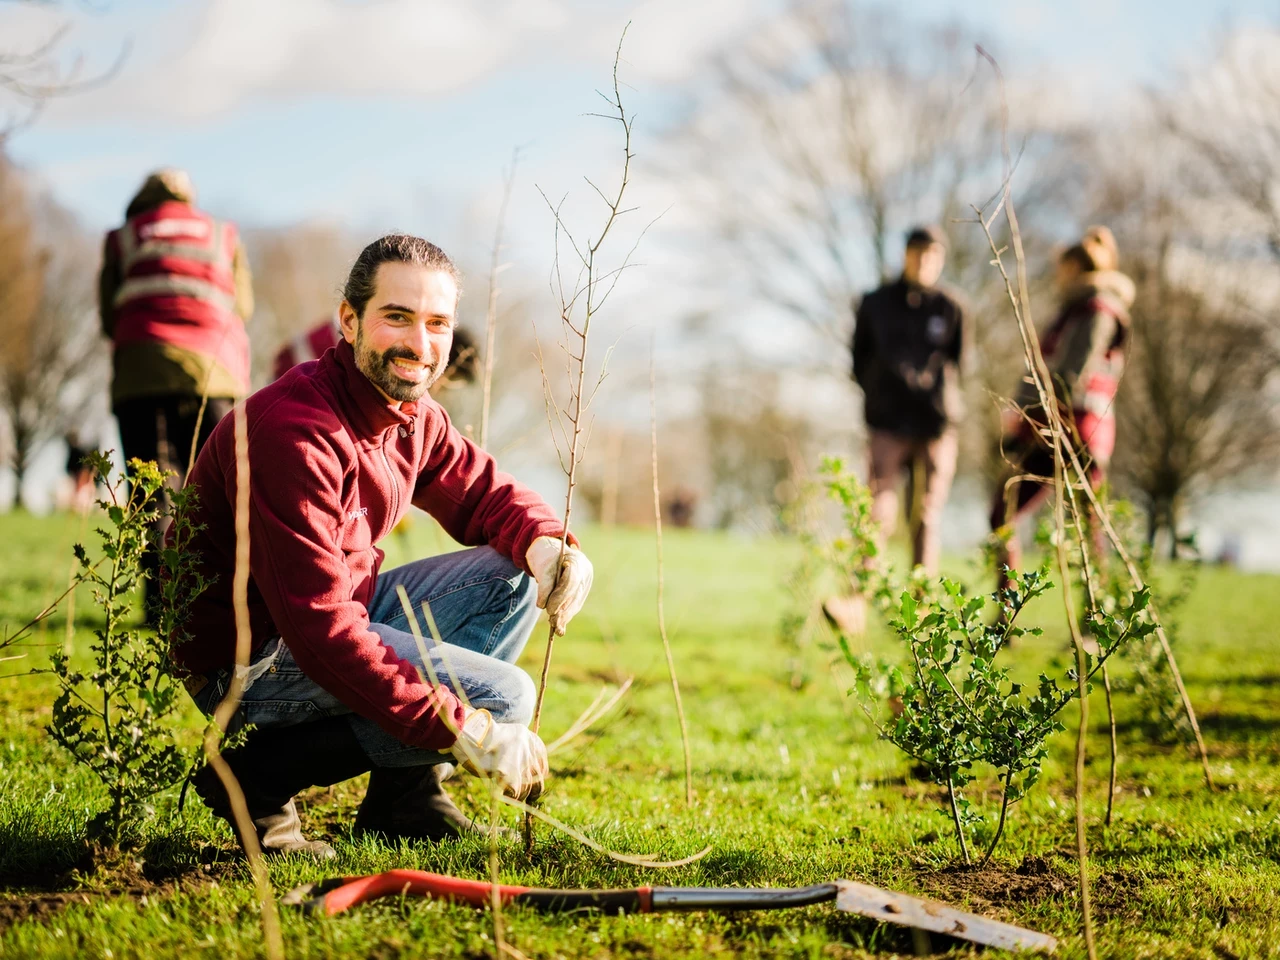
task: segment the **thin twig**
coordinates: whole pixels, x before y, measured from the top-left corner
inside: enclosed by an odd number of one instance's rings
[[[505,953],[515,956],[523,956],[506,942],[499,887],[500,877],[500,863],[497,844],[498,799],[501,789],[495,778],[485,777],[490,797],[488,833],[488,860],[491,882],[491,908],[493,920],[495,955],[499,959]],[[438,689],[443,688],[430,656],[413,607],[403,584],[397,584],[396,591],[419,653],[425,676],[420,671],[420,679]],[[434,645],[439,652],[455,694],[466,707],[470,708],[468,696],[452,667],[448,654],[428,602],[424,599],[422,609]],[[456,742],[462,743],[474,770],[482,770],[468,741],[460,740],[460,732],[450,712],[440,711],[437,715],[453,735]]]
[[[966,836],[959,811],[957,794],[952,775],[948,772],[947,780],[948,798],[964,861],[966,865],[971,864],[971,858]]]
[[[664,608],[664,576],[663,533],[658,465],[656,394],[656,363],[651,340],[650,388],[651,424],[651,457],[657,564],[657,616],[659,632],[664,651],[674,698],[680,729],[685,771],[685,790],[687,806],[693,807],[692,769],[688,729],[681,696],[678,678],[666,626]]]
[[[193,470],[199,450],[199,439],[207,407],[215,363],[210,360],[210,365],[205,375],[201,390],[200,404],[195,421],[188,460],[182,480],[184,488]],[[229,324],[223,331],[218,346],[213,353],[216,357],[221,351],[222,346],[231,330]]]
[[[610,850],[577,830],[537,808],[508,796],[501,796],[501,802],[522,810],[529,816],[538,818],[594,850],[616,861],[644,868],[667,869],[688,865],[706,856],[713,848],[709,845],[691,856],[672,861],[659,861],[655,859],[656,855],[629,855]]]
[[[1085,780],[1086,747],[1088,727],[1088,669],[1084,644],[1072,598],[1070,568],[1066,544],[1065,498],[1063,491],[1065,480],[1061,450],[1064,440],[1060,434],[1055,437],[1055,489],[1056,493],[1055,522],[1057,533],[1057,556],[1062,585],[1062,595],[1076,660],[1079,715],[1075,756],[1075,816],[1081,907],[1087,952],[1092,960],[1097,957],[1091,918],[1091,902],[1087,871],[1088,856],[1084,805],[1086,785]]]
[[[561,750],[584,733],[610,712],[630,689],[635,677],[629,677],[613,695],[610,699],[603,703],[608,688],[603,688],[591,705],[585,710],[566,732],[547,746],[548,755],[552,755]]]
[[[1008,807],[1010,806],[1011,783],[1013,772],[1010,768],[1006,773],[1003,783],[1001,805],[996,832],[979,866],[983,868],[989,863],[1000,840],[1005,826]]]
[[[606,200],[608,213],[598,238],[580,246],[561,218],[559,207],[550,205],[555,221],[555,248],[553,271],[561,307],[561,348],[564,353],[569,391],[563,410],[555,401],[542,359],[540,345],[538,356],[548,410],[548,424],[554,440],[557,422],[565,441],[565,449],[556,441],[558,457],[566,476],[565,504],[560,549],[554,575],[558,579],[569,544],[574,494],[585,449],[584,419],[589,401],[585,396],[587,359],[591,327],[600,305],[599,289],[601,269],[598,260],[601,248],[617,220],[626,213],[623,202],[629,182],[633,155],[631,147],[632,120],[628,117],[622,101],[618,74],[622,46],[627,32],[625,27],[615,53],[611,120],[617,121],[622,128],[624,160],[617,190],[612,201]],[[563,633],[564,625],[550,622],[531,729],[539,730],[557,628]],[[560,266],[559,245],[562,232],[582,264],[572,295],[566,297]],[[532,818],[525,817],[525,849],[532,850]],[[579,298],[583,299],[582,321],[575,323],[574,315]],[[554,406],[556,419],[553,424],[550,411]]]
[[[1107,654],[1103,654],[1098,665],[1103,679],[1109,730],[1109,766],[1107,803],[1104,825],[1110,827],[1116,789],[1118,766],[1118,746],[1116,720],[1111,685],[1106,665]],[[1092,573],[1081,509],[1078,504],[1072,483],[1067,482],[1066,487],[1070,500],[1071,512],[1080,550],[1082,577],[1086,588],[1089,611],[1098,611],[1098,601]]]
[[[490,818],[488,834],[488,860],[490,876],[490,901],[496,957],[500,958],[510,948],[506,944],[501,900],[499,858],[497,839],[498,835],[497,828],[500,791],[496,783],[490,782]]]
[[[241,704],[251,653],[252,634],[247,601],[250,572],[250,542],[249,538],[250,480],[247,416],[244,404],[240,402],[234,410],[236,476],[235,561],[232,587],[236,629],[235,666],[227,694],[215,710],[213,723],[207,730],[203,744],[206,756],[226,791],[256,887],[267,956],[272,960],[284,960],[284,946],[276,904],[259,841],[241,786],[221,752],[221,740]]]
[[[57,609],[59,604],[70,595],[83,580],[83,575],[76,577],[73,583],[34,617],[18,629],[0,639],[0,651],[21,641],[27,633],[46,619]],[[98,559],[85,573],[95,570],[106,560],[105,556]]]
[[[1006,288],[1023,341],[1028,369],[1046,418],[1054,456],[1055,523],[1058,535],[1058,562],[1063,581],[1062,588],[1069,626],[1076,655],[1080,713],[1075,759],[1076,827],[1079,887],[1084,937],[1089,960],[1097,959],[1090,901],[1087,842],[1083,804],[1085,791],[1084,768],[1088,710],[1088,673],[1083,642],[1070,597],[1070,575],[1065,543],[1066,524],[1064,487],[1066,454],[1070,448],[1070,438],[1062,423],[1053,381],[1039,345],[1038,335],[1030,319],[1030,302],[1025,253],[1012,198],[1011,181],[1012,172],[1008,140],[1008,108],[1002,72],[994,58],[979,45],[978,53],[990,63],[998,81],[1001,98],[1001,145],[1004,164],[1003,211],[1010,228],[1018,279],[1017,297],[1014,292],[989,227],[989,221],[979,216]],[[1081,474],[1082,483],[1088,484],[1088,478]]]
[[[1111,826],[1114,801],[1116,790],[1118,758],[1117,729],[1112,694],[1112,689],[1108,673],[1104,664],[1102,670],[1109,724],[1110,758],[1107,805],[1104,821],[1105,826]]]
[[[488,449],[488,442],[494,357],[496,342],[498,287],[498,275],[504,269],[500,262],[506,217],[512,193],[519,156],[519,147],[515,147],[512,152],[511,165],[504,179],[504,187],[491,255],[486,313],[486,334],[482,378],[482,405],[479,444],[482,449]]]

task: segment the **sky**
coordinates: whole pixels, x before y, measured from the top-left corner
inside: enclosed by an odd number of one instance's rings
[[[124,57],[107,84],[56,101],[10,144],[14,157],[40,174],[58,199],[96,230],[112,226],[144,173],[160,164],[182,165],[192,173],[208,208],[252,226],[328,220],[362,231],[393,227],[443,231],[462,243],[487,244],[487,234],[464,238],[467,223],[495,214],[502,176],[514,145],[522,148],[521,175],[513,212],[514,234],[544,227],[547,215],[534,186],[554,196],[578,186],[580,174],[603,165],[616,145],[608,124],[584,115],[602,105],[594,92],[605,85],[617,37],[630,21],[622,68],[629,105],[637,112],[636,142],[640,159],[675,114],[681,89],[708,53],[781,4],[779,0],[187,0],[63,0],[38,10],[0,3],[0,44],[20,48],[67,24],[60,50],[83,59],[83,76],[97,76]],[[910,15],[924,21],[964,19],[977,38],[996,41],[1014,77],[1071,69],[1069,82],[1083,109],[1104,108],[1116,89],[1161,82],[1176,66],[1204,53],[1222,28],[1280,19],[1280,0],[1083,0],[1070,4],[1040,0],[990,0],[981,4],[915,0]]]

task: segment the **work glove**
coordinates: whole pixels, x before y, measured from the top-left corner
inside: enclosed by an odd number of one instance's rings
[[[531,545],[526,554],[527,564],[538,586],[537,606],[547,610],[551,626],[557,636],[563,636],[570,620],[578,613],[586,599],[593,581],[593,568],[585,554],[574,546],[566,545],[557,575],[557,562],[560,558],[562,543],[560,539],[551,537],[538,537]]]
[[[475,775],[497,780],[506,794],[521,800],[532,800],[541,794],[543,782],[548,774],[548,758],[546,748],[539,736],[527,727],[520,724],[495,722],[487,709],[468,710],[456,741],[450,750],[460,765]]]

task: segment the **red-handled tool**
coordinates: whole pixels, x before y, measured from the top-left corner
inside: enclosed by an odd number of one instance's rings
[[[669,911],[782,909],[835,901],[836,909],[911,928],[918,942],[932,932],[1006,949],[1053,952],[1057,944],[1054,937],[955,909],[947,905],[846,880],[798,888],[757,888],[645,887],[613,890],[562,890],[500,885],[498,891],[502,905],[523,905],[547,912],[598,910],[610,913],[643,913]],[[306,913],[333,916],[353,906],[382,897],[412,895],[453,901],[481,908],[491,905],[491,884],[415,870],[394,870],[373,876],[331,879],[298,887],[283,897],[281,903],[301,907]]]
[[[761,889],[739,888],[651,887],[611,890],[562,890],[503,885],[498,886],[501,903],[529,906],[548,913],[590,909],[616,913],[717,909],[776,909],[809,905],[836,899],[838,885],[830,883],[803,888]],[[386,896],[414,895],[459,902],[482,908],[491,904],[491,884],[415,870],[393,870],[377,875],[353,878],[337,878],[298,887],[282,898],[282,904],[300,906],[307,912],[332,916],[355,905]]]

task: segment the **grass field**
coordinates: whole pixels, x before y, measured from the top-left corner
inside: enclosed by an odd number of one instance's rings
[[[540,886],[797,885],[847,878],[931,896],[1057,935],[1065,958],[1084,956],[1076,897],[1070,734],[1059,735],[1043,782],[1014,811],[997,859],[983,872],[955,868],[957,852],[935,788],[907,777],[908,764],[870,734],[823,644],[788,649],[778,638],[778,620],[789,602],[781,582],[798,553],[784,541],[676,531],[667,536],[668,617],[689,715],[697,803],[687,809],[675,713],[655,624],[653,539],[649,532],[586,530],[582,538],[598,570],[592,600],[558,648],[543,728],[553,738],[607,685],[634,674],[636,683],[620,708],[574,748],[556,756],[543,807],[614,850],[679,858],[710,844],[711,854],[690,866],[659,872],[619,864],[544,826],[531,859],[514,843],[501,847],[503,881]],[[1102,829],[1107,759],[1102,694],[1093,701],[1089,804],[1093,886],[1101,954],[1112,958],[1280,957],[1280,578],[1205,569],[1179,617],[1178,650],[1221,788],[1210,795],[1190,750],[1145,743],[1122,696],[1120,787],[1113,826]],[[0,680],[0,957],[247,957],[263,955],[253,891],[229,830],[193,802],[178,816],[175,796],[163,797],[145,845],[112,862],[96,862],[84,843],[86,820],[102,806],[102,794],[46,736],[52,685],[46,676]],[[508,939],[529,957],[768,956],[842,958],[911,954],[911,939],[902,932],[822,907],[770,914],[546,917],[519,910],[507,911]],[[388,900],[325,921],[282,913],[289,957],[492,956],[491,920],[468,908],[416,900]],[[484,879],[488,849],[479,841],[393,849],[346,835],[364,784],[359,780],[301,798],[308,829],[335,842],[341,860],[324,868],[298,858],[272,862],[271,881],[279,894],[306,880],[406,866]],[[24,621],[66,585],[79,519],[0,516],[0,621]],[[1047,632],[1016,650],[1017,670],[1033,675],[1064,652],[1059,601],[1049,596],[1036,606]],[[409,543],[390,544],[388,565],[441,546],[423,521]],[[85,649],[92,612],[80,596],[74,644]],[[37,643],[64,644],[65,618],[48,620]],[[474,782],[455,782],[454,794],[475,810],[483,795]],[[0,665],[7,675],[41,662],[44,647],[32,646],[27,659]],[[546,634],[538,628],[524,665],[534,671]],[[888,649],[882,632],[866,642]]]

